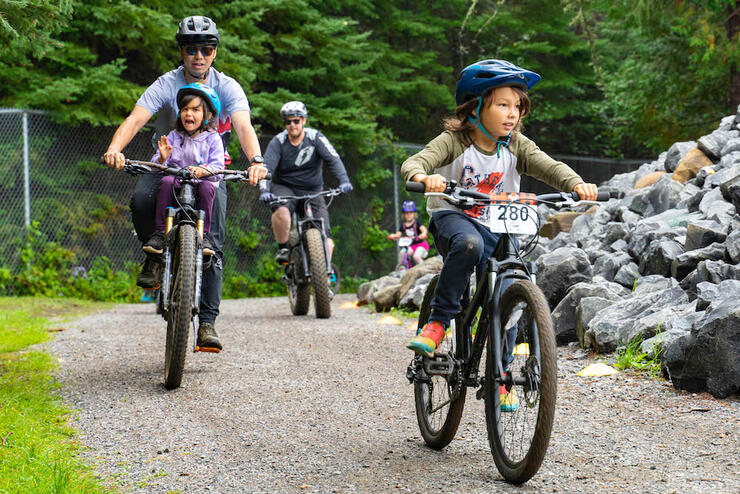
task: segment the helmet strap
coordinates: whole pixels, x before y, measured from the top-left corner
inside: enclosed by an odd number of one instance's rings
[[[482,97],[478,97],[478,104],[475,113],[476,117],[474,120],[472,116],[468,116],[469,122],[476,126],[486,137],[493,141],[497,144],[497,158],[500,158],[500,150],[501,146],[508,147],[511,137],[511,131],[505,140],[499,140],[491,136],[485,128],[482,123],[480,119],[481,113],[480,113],[483,101]]]

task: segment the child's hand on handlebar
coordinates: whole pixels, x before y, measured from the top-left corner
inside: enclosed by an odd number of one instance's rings
[[[202,178],[203,176],[207,176],[211,175],[211,171],[206,168],[202,166],[190,166],[188,168],[196,179]]]
[[[397,232],[395,233],[390,234],[386,237],[390,240],[397,240],[399,237],[400,239],[401,233],[399,232]]]
[[[581,200],[590,201],[596,201],[598,193],[598,189],[595,184],[585,183],[579,183],[574,187],[573,191],[577,193]]]
[[[425,191],[428,192],[444,192],[446,188],[447,184],[447,180],[443,176],[439,174],[429,175],[420,174],[415,175],[412,179],[414,181],[424,183],[426,188]]]

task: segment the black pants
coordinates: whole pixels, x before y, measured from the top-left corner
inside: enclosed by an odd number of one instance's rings
[[[203,270],[200,306],[199,321],[213,324],[218,316],[222,292],[223,268],[223,247],[225,239],[225,228],[227,197],[226,183],[221,181],[215,195],[211,219],[211,234],[213,246],[216,253],[211,262]],[[144,243],[148,240],[154,231],[154,224],[157,192],[161,176],[157,175],[142,175],[137,181],[130,205],[134,227],[140,241]]]

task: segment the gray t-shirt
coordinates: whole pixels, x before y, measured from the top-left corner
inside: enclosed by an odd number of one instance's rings
[[[176,100],[177,90],[186,84],[183,65],[160,76],[154,83],[149,86],[139,99],[136,104],[145,108],[152,114],[157,116],[155,122],[155,130],[152,140],[153,147],[157,150],[157,142],[160,136],[169,134],[175,127],[178,111]],[[242,88],[236,80],[217,71],[211,66],[205,83],[217,92],[222,106],[218,126],[218,131],[222,136],[231,132],[231,122],[230,115],[241,110],[250,110],[247,98]]]

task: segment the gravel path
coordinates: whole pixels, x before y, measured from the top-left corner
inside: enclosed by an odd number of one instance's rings
[[[740,402],[678,392],[667,383],[652,381],[630,372],[603,378],[580,378],[574,374],[591,361],[576,351],[560,347],[558,405],[548,456],[538,474],[520,489],[503,482],[493,463],[486,435],[483,406],[470,392],[457,438],[441,453],[425,447],[416,426],[412,388],[403,376],[411,354],[403,347],[413,333],[407,326],[377,325],[380,316],[365,309],[338,310],[340,302],[354,299],[349,295],[335,298],[331,320],[291,315],[286,298],[224,300],[217,326],[226,350],[218,355],[188,353],[182,388],[170,392],[163,388],[164,321],[153,313],[153,305],[125,305],[75,321],[49,345],[60,361],[61,394],[78,412],[73,418],[85,456],[104,480],[124,492],[576,492],[740,492]]]

